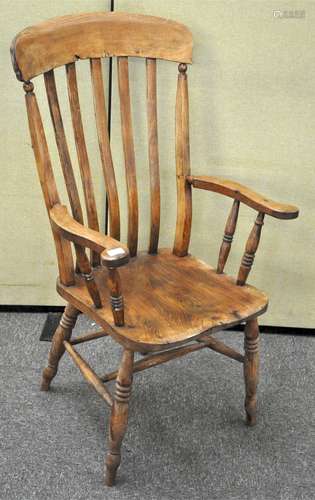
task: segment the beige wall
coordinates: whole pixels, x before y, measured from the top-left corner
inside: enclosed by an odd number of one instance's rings
[[[103,0],[20,0],[14,1],[2,0],[0,4],[2,21],[0,36],[1,107],[0,114],[1,142],[1,168],[0,172],[1,198],[0,225],[1,229],[0,270],[0,304],[56,305],[65,303],[55,292],[56,274],[56,261],[53,243],[36,171],[32,148],[30,142],[22,85],[16,79],[11,66],[9,51],[12,38],[22,29],[37,22],[55,16],[87,11],[104,10],[111,2]],[[41,77],[34,80],[36,92],[43,115],[44,120],[49,126],[47,137],[51,147],[53,163],[59,168],[59,162],[49,117],[49,113]],[[94,125],[92,100],[88,77],[81,86],[81,102],[87,120]],[[57,73],[56,78],[59,91],[61,108],[67,108],[67,94],[64,70],[60,69]],[[98,147],[94,127],[89,127],[88,138],[92,165],[97,156]],[[98,203],[101,208],[104,204],[104,189],[100,170],[96,170],[96,187]],[[66,120],[65,125],[75,165],[76,159],[70,122]],[[82,72],[89,77],[88,61],[83,63]],[[61,178],[60,171],[57,177]]]
[[[191,153],[193,173],[226,176],[247,184],[273,198],[297,204],[301,209],[301,217],[295,221],[280,221],[267,217],[258,254],[250,282],[268,292],[270,296],[270,307],[262,322],[268,324],[307,327],[315,327],[313,302],[315,273],[314,258],[314,232],[315,190],[313,160],[315,156],[315,142],[311,138],[315,123],[315,71],[313,62],[315,2],[291,2],[249,1],[173,0],[168,2],[153,0],[116,0],[116,10],[153,14],[178,20],[189,26],[195,39],[194,64],[189,70],[191,113]],[[0,299],[2,303],[39,304],[60,303],[54,290],[55,274],[55,258],[27,135],[22,93],[9,67],[7,49],[11,37],[20,29],[41,19],[67,12],[102,9],[105,3],[97,1],[38,2],[27,2],[28,9],[21,8],[21,15],[17,16],[10,2],[3,2],[6,24],[2,32],[1,55],[2,75],[9,75],[3,82],[3,95],[7,96],[0,120],[3,141],[2,162],[2,200],[6,208],[2,215],[2,246]],[[159,63],[159,101],[162,190],[162,245],[172,245],[175,219],[174,105],[177,68],[174,63]],[[232,201],[218,195],[196,191],[194,195],[194,220],[191,251],[207,261],[215,264],[226,217]],[[149,203],[145,121],[141,117],[145,110],[145,75],[143,61],[135,61],[131,68],[136,153],[140,196],[142,247],[147,247]],[[237,270],[245,242],[255,215],[253,211],[242,206],[239,224],[227,270],[232,273]],[[113,101],[113,147],[121,195],[125,193],[116,86]],[[281,10],[306,9],[305,19],[275,19],[272,12],[275,7]],[[98,201],[102,204],[103,192],[99,181]],[[87,104],[90,90],[87,84],[84,90]],[[96,147],[95,137],[91,130],[91,145]],[[90,116],[86,103],[86,117]],[[122,212],[127,207],[123,201]]]
[[[315,95],[313,58],[315,37],[315,2],[297,2],[239,1],[184,0],[167,2],[152,0],[139,1],[116,0],[115,9],[162,16],[178,20],[188,25],[194,36],[194,64],[189,71],[190,91],[191,164],[193,173],[229,177],[249,185],[277,200],[289,201],[301,207],[301,217],[294,221],[281,221],[267,217],[250,282],[268,292],[271,306],[261,322],[268,324],[307,327],[315,327],[315,313],[313,305],[315,273],[314,250],[315,183],[314,174],[315,143],[311,135],[315,128]],[[174,145],[174,109],[176,66],[169,63],[159,63],[160,130],[161,166],[163,181],[162,218],[163,244],[172,244],[175,218]],[[231,205],[231,200],[218,195],[196,191],[194,195],[194,212],[191,251],[210,263],[215,264],[226,217]],[[133,105],[139,175],[138,180],[141,193],[143,247],[148,243],[148,224],[146,126],[138,117],[145,109],[145,87],[143,66],[137,62],[132,72],[132,86],[135,99]],[[255,216],[253,211],[242,206],[239,223],[227,270],[233,274],[237,271],[245,242]],[[306,19],[275,19],[272,12],[275,7],[279,9],[306,9]],[[117,115],[114,119],[114,137],[118,136],[119,120]],[[117,92],[114,98],[114,110],[118,105]],[[115,142],[118,156],[120,145]]]

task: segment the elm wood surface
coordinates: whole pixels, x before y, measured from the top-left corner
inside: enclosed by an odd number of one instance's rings
[[[174,21],[152,16],[119,12],[95,12],[57,17],[28,28],[19,33],[12,43],[11,49],[12,61],[17,78],[22,81],[27,81],[38,75],[60,66],[74,62],[80,59],[120,56],[147,57],[187,63],[192,63],[192,36],[189,30],[183,25]]]
[[[185,256],[188,252],[190,238],[192,218],[192,207],[191,186],[187,181],[187,177],[190,173],[190,157],[189,134],[189,108],[188,97],[187,68],[186,64],[180,64],[177,85],[175,120],[175,141],[176,163],[177,201],[177,215],[175,239],[173,251],[178,256]]]
[[[237,279],[237,285],[244,285],[252,266],[259,243],[261,235],[262,227],[264,223],[264,213],[258,213],[257,217],[246,244],[245,251],[242,260]]]
[[[246,393],[245,400],[245,408],[248,425],[252,426],[256,424],[257,401],[257,388],[259,372],[259,329],[257,319],[248,320],[245,330],[244,347],[245,351],[244,366],[245,392]]]
[[[97,287],[95,282],[94,277],[90,263],[84,248],[79,245],[75,245],[75,251],[77,259],[77,267],[84,279],[86,284],[86,287],[93,302],[96,308],[102,307],[101,298]]]
[[[53,339],[47,367],[43,372],[42,389],[47,391],[57,371],[59,360],[66,349],[85,377],[112,408],[109,436],[106,483],[113,486],[120,461],[120,447],[127,427],[128,409],[133,372],[145,369],[206,347],[243,363],[246,393],[245,406],[248,424],[253,425],[256,420],[256,389],[258,377],[258,331],[257,317],[266,310],[268,301],[266,294],[245,283],[258,247],[264,214],[281,219],[297,218],[298,208],[272,201],[235,182],[208,176],[192,176],[190,165],[188,80],[187,67],[192,55],[192,38],[188,29],[179,23],[149,16],[102,12],[57,18],[26,29],[14,39],[11,49],[13,65],[17,78],[23,82],[31,138],[39,177],[55,243],[59,269],[58,293],[69,301]],[[160,208],[156,71],[158,58],[179,62],[175,114],[175,142],[177,197],[177,217],[173,250],[159,250]],[[144,57],[146,65],[148,140],[151,205],[149,253],[137,253],[138,231],[138,209],[136,175],[128,68],[133,56]],[[235,199],[227,221],[216,270],[190,255],[189,250],[192,216],[192,187],[220,193]],[[118,81],[128,200],[128,248],[120,239],[120,215],[118,194],[108,134],[101,57],[118,56]],[[100,155],[109,202],[110,222],[110,236],[100,233],[80,106],[76,68],[80,59],[90,59],[91,82]],[[114,399],[109,395],[101,380],[72,346],[109,334],[124,347],[119,369],[103,377],[117,378]],[[59,197],[40,113],[31,79],[43,74],[57,145],[73,217]],[[79,192],[66,138],[54,77],[54,69],[65,64],[71,117],[86,210],[88,227],[84,223]],[[259,212],[246,245],[237,281],[223,273],[236,225],[240,201]],[[208,335],[228,327],[245,322],[245,357]],[[100,333],[88,333],[84,338],[71,340],[71,333],[79,312],[85,313],[104,330]],[[134,351],[155,353],[134,363]],[[91,265],[86,254],[86,247],[91,250]],[[73,245],[76,257],[76,266],[73,261]]]
[[[83,190],[87,217],[88,226],[95,231],[99,231],[99,225],[92,177],[87,150],[81,114],[78,88],[75,63],[66,64],[66,70],[68,94],[74,135],[77,154]],[[94,267],[100,263],[99,255],[92,251],[91,256],[91,262]]]
[[[126,178],[128,205],[128,233],[127,238],[130,254],[133,258],[137,254],[138,238],[138,200],[136,176],[135,154],[134,149],[133,133],[131,113],[131,108],[129,84],[129,78],[128,57],[117,57],[117,68],[119,95],[120,98],[121,124]]]
[[[44,78],[51,117],[53,124],[55,133],[55,137],[66,187],[74,219],[83,224],[83,214],[73,169],[66,138],[57,93],[54,73],[52,70],[44,74]]]
[[[268,299],[264,293],[251,286],[237,287],[234,279],[223,274],[219,275],[214,269],[191,256],[177,257],[169,250],[160,250],[158,255],[151,255],[143,252],[120,269],[125,308],[125,325],[116,329],[113,320],[107,284],[107,270],[101,268],[95,271],[95,279],[101,295],[103,308],[96,310],[80,275],[76,276],[75,286],[66,287],[59,283],[58,292],[68,301],[90,316],[123,345],[135,350],[146,351],[159,350],[194,339],[199,335],[210,330],[215,331],[233,326],[251,317],[262,314],[267,308]]]
[[[190,183],[196,188],[220,193],[240,201],[258,211],[280,219],[293,219],[298,217],[299,209],[295,206],[281,203],[271,200],[247,187],[231,180],[210,176],[188,176],[188,182]]]
[[[122,289],[120,275],[117,269],[113,268],[108,268],[108,287],[110,295],[110,300],[114,322],[116,326],[120,326],[120,327],[124,326],[124,300],[122,294]]]
[[[122,265],[128,262],[129,258],[129,250],[124,244],[111,237],[95,231],[80,224],[72,218],[65,205],[56,204],[49,211],[50,220],[55,232],[62,235],[65,240],[71,241],[75,244],[90,248],[96,252],[101,254],[102,260],[106,265],[114,267]],[[110,253],[113,249],[117,252]]]
[[[239,209],[239,204],[240,204],[239,200],[234,200],[231,211],[228,217],[224,232],[223,240],[220,248],[218,262],[217,267],[217,271],[219,274],[223,273],[225,265],[229,255],[233,238],[235,231],[238,217]]]
[[[33,92],[33,83],[23,84],[26,94],[25,98],[31,139],[39,178],[47,211],[49,211],[56,204],[60,204],[60,199],[57,190],[47,144],[45,133],[43,127],[42,121],[35,94]],[[58,263],[59,273],[59,277],[62,283],[66,285],[70,285],[74,283],[74,269],[73,260],[70,243],[59,235],[52,227]]]
[[[107,117],[104,92],[104,86],[102,72],[101,60],[93,58],[90,62],[91,75],[93,92],[95,116],[99,147],[100,154],[108,201],[110,225],[110,234],[113,238],[120,239],[120,217],[119,202],[116,181],[107,127]]]
[[[127,429],[129,405],[133,375],[134,352],[127,349],[124,349],[120,366],[118,372],[116,383],[114,401],[112,407],[109,429],[109,450],[106,459],[106,476],[105,480],[107,485],[112,487],[115,482],[116,473],[121,461],[121,455],[120,451],[123,438]]]
[[[154,59],[146,58],[146,65],[147,87],[147,112],[148,134],[149,165],[150,171],[150,205],[151,215],[150,238],[148,253],[157,253],[160,227],[160,187],[159,164],[158,137],[157,97],[157,75],[156,60]]]
[[[57,373],[59,362],[65,351],[64,341],[69,341],[71,337],[72,331],[80,311],[68,303],[58,326],[54,334],[48,358],[48,366],[44,369],[42,377],[41,390],[44,391],[48,391],[52,380]]]

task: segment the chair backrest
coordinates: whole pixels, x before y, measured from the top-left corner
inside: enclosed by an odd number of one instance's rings
[[[146,58],[148,141],[150,177],[151,208],[149,253],[157,253],[160,224],[160,195],[157,115],[156,58],[179,62],[176,104],[176,166],[178,207],[174,251],[178,255],[186,255],[188,250],[191,220],[191,188],[185,177],[189,174],[189,153],[187,63],[191,63],[192,53],[192,35],[185,26],[176,22],[156,17],[123,13],[109,13],[99,12],[59,17],[26,29],[17,35],[12,44],[11,50],[13,65],[17,78],[24,82],[24,86],[32,143],[47,210],[60,203],[44,131],[32,81],[35,76],[43,74],[61,164],[73,217],[80,223],[84,224],[83,213],[68,147],[59,104],[54,73],[55,68],[65,65],[69,100],[75,141],[84,195],[88,227],[99,231],[99,225],[90,167],[81,115],[76,70],[79,59],[90,59],[90,65],[96,123],[100,154],[109,206],[110,236],[120,240],[120,216],[118,195],[108,133],[101,58],[117,56],[122,136],[124,153],[128,203],[128,245],[131,256],[137,255],[138,235],[138,200],[128,70],[129,56]],[[73,283],[73,265],[70,244],[54,232],[61,281],[65,284]],[[92,264],[97,265],[99,261],[97,255],[92,254]]]

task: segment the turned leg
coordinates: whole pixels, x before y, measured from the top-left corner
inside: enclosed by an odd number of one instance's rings
[[[246,322],[244,345],[245,350],[244,367],[245,389],[246,393],[245,402],[245,407],[247,424],[251,426],[256,425],[256,414],[257,398],[256,393],[258,381],[259,361],[259,353],[258,349],[259,343],[259,328],[257,318]]]
[[[106,459],[106,477],[105,481],[108,486],[114,486],[116,474],[121,460],[121,455],[120,451],[123,438],[127,428],[128,418],[128,409],[132,383],[134,354],[131,350],[124,349],[122,358],[116,381],[114,401],[112,408],[109,432],[109,450]]]
[[[79,311],[70,304],[67,304],[59,324],[54,334],[51,347],[48,358],[48,366],[43,370],[41,388],[42,391],[48,391],[52,380],[55,376],[57,372],[58,368],[58,364],[60,359],[65,351],[63,340],[69,340],[71,336],[72,330],[76,322]]]

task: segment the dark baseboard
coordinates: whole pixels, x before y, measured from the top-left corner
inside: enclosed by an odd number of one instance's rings
[[[0,312],[11,312],[40,313],[59,312],[63,312],[64,308],[64,306],[49,306],[27,305],[0,305]]]
[[[315,336],[315,328],[308,328],[290,327],[263,325],[259,325],[260,332],[266,334],[292,335]],[[244,331],[244,325],[239,325],[227,330],[238,331]]]
[[[65,308],[62,306],[47,306],[13,305],[0,305],[0,312],[10,312],[33,313],[46,313],[49,317],[46,322],[41,336],[41,340],[50,340],[52,336],[51,330],[54,330],[58,323],[58,319]],[[315,336],[315,328],[308,328],[288,327],[278,326],[260,325],[260,329],[261,333],[268,334],[292,335]],[[236,331],[243,331],[245,325],[239,325],[230,329]]]
[[[58,326],[62,316],[62,311],[60,312],[49,312],[46,317],[46,318],[39,340],[42,341],[46,341],[51,342],[54,334]]]

